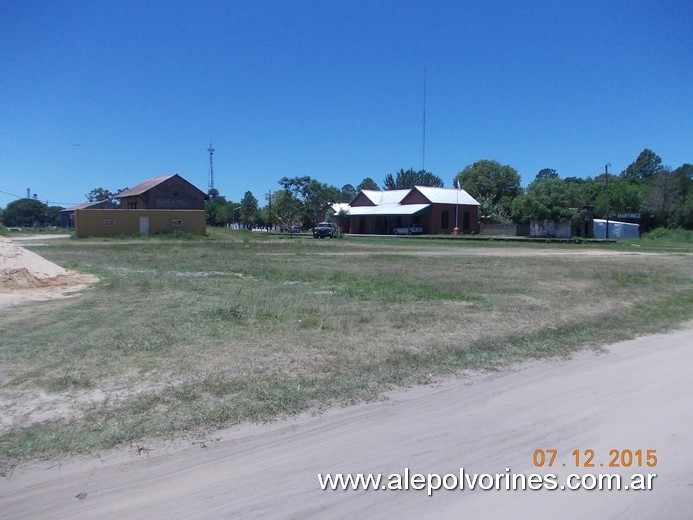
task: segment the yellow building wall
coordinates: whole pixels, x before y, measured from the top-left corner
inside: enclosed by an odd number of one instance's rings
[[[146,219],[148,226],[148,233],[141,234],[156,234],[180,231],[196,234],[206,234],[206,219],[204,210],[144,210],[110,209],[103,210],[93,209],[75,210],[75,235],[79,238],[90,237],[101,237],[123,235],[140,235],[140,219]]]

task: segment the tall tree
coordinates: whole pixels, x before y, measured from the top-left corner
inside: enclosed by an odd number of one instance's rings
[[[116,193],[110,191],[110,190],[100,187],[92,189],[89,193],[88,192],[85,196],[88,202],[107,201],[112,202],[113,198]]]
[[[350,202],[357,196],[358,192],[354,186],[350,184],[345,184],[341,189],[341,194],[343,198],[343,202]]]
[[[559,178],[559,177],[555,169],[545,168],[538,172],[534,180],[555,179]]]
[[[651,226],[666,226],[668,218],[676,203],[681,197],[681,187],[671,170],[663,167],[662,169],[650,176],[648,180],[644,207],[652,218]]]
[[[685,200],[687,196],[693,192],[693,164],[686,163],[674,170],[673,174],[675,181],[680,187],[680,191],[681,201]]]
[[[316,223],[318,215],[320,211],[327,202],[342,202],[341,191],[334,187],[318,181],[314,179],[312,179],[305,187],[303,191],[303,199],[305,219],[310,223]]]
[[[386,175],[383,186],[385,190],[395,190],[410,189],[417,186],[443,187],[444,184],[441,178],[428,171],[423,170],[415,171],[411,168],[406,171],[402,169],[394,175],[390,173]]]
[[[279,182],[283,189],[290,193],[300,201],[303,207],[303,225],[307,227],[314,224],[319,212],[326,202],[343,202],[347,201],[343,196],[341,191],[336,187],[322,183],[308,176],[301,176],[292,178],[284,177]]]
[[[639,155],[635,162],[631,163],[620,175],[624,178],[632,182],[643,182],[662,170],[662,159],[650,149],[644,149]]]
[[[257,221],[258,201],[250,191],[247,191],[241,201],[239,215],[240,222],[247,226],[253,227]]]
[[[379,188],[377,184],[372,178],[368,177],[367,177],[362,180],[362,182],[357,186],[357,190],[361,191],[362,190],[368,190],[379,191]]]
[[[623,177],[609,175],[608,186],[608,197],[609,213],[636,213],[641,211],[645,195],[645,191],[644,186],[630,181]],[[606,218],[606,203],[607,199],[606,186],[606,175],[602,174],[592,179],[586,180],[584,189],[586,204],[590,204],[594,206],[595,216],[598,218]]]
[[[294,196],[304,198],[304,191],[306,187],[312,180],[310,176],[298,176],[292,178],[286,177],[280,178],[279,183],[283,189],[293,194]]]
[[[509,165],[502,165],[496,161],[490,160],[480,160],[465,167],[455,178],[453,183],[455,187],[464,189],[474,197],[485,197],[506,212],[510,211],[513,199],[521,192],[520,186],[521,178],[517,171]]]

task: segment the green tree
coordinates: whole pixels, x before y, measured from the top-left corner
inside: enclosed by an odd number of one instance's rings
[[[585,203],[585,194],[581,183],[566,180],[549,178],[533,181],[528,187],[526,193],[515,198],[512,203],[512,215],[517,222],[522,224],[527,223],[531,220],[555,220],[560,221],[577,220],[581,214],[581,208]]]
[[[645,187],[637,183],[634,183],[621,176],[608,175],[608,191],[609,213],[626,213],[641,212],[645,194]],[[595,217],[600,218],[606,218],[606,201],[607,197],[606,188],[606,175],[602,174],[592,179],[586,179],[584,188],[586,204],[590,204],[594,206]]]
[[[675,228],[693,229],[693,193],[689,193],[684,200],[678,202],[669,215],[667,223],[668,227]]]
[[[663,168],[649,177],[648,179],[644,204],[644,208],[648,214],[648,219],[652,227],[659,227],[667,225],[668,218],[675,204],[680,198],[680,187],[676,181],[677,180],[669,169]]]
[[[444,183],[439,177],[430,172],[423,170],[415,171],[411,168],[406,171],[402,169],[394,175],[390,173],[386,175],[383,186],[385,190],[395,190],[410,189],[416,186],[420,186],[443,187]]]
[[[480,197],[488,198],[491,202],[505,212],[510,212],[513,199],[521,193],[520,183],[521,179],[517,171],[509,165],[502,165],[496,161],[490,160],[480,160],[470,165],[466,166],[455,178],[453,183],[455,187],[464,189],[475,198]]]
[[[479,215],[486,218],[490,218],[493,223],[500,224],[512,224],[513,222],[510,213],[500,206],[492,201],[490,196],[481,196],[476,199],[479,204]]]
[[[356,187],[358,191],[365,190],[379,191],[379,188],[377,184],[372,178],[368,177],[365,177],[360,184]]]
[[[113,198],[116,194],[107,189],[100,187],[92,189],[89,193],[88,192],[85,196],[88,202],[106,201],[113,202]]]
[[[272,211],[274,215],[274,221],[284,230],[290,229],[295,226],[301,226],[303,222],[303,205],[289,190],[279,190],[273,194]]]
[[[9,203],[3,211],[2,215],[4,226],[11,227],[42,227],[50,224],[48,208],[45,204],[38,200],[23,198]]]
[[[681,201],[684,201],[693,191],[693,165],[687,163],[674,170],[673,174],[675,181],[679,186]]]
[[[304,197],[304,191],[307,185],[311,182],[312,178],[309,176],[298,176],[293,178],[285,177],[281,178],[279,181],[280,186],[286,191],[291,192],[296,198]]]
[[[555,179],[559,178],[559,177],[555,169],[545,168],[538,172],[534,180]]]
[[[218,194],[217,190],[213,191],[217,191],[216,195],[207,200],[205,204],[205,209],[208,224],[212,226],[225,226],[231,222],[233,205],[232,203],[228,202],[224,196]]]
[[[250,191],[247,191],[240,203],[239,219],[242,224],[246,226],[252,227],[256,224],[258,215],[258,201]]]
[[[285,177],[280,179],[279,183],[285,191],[289,192],[302,204],[303,222],[304,227],[310,227],[315,223],[318,214],[326,202],[347,202],[340,190],[333,186],[322,183],[308,176],[302,176],[291,178]]]
[[[662,159],[650,149],[644,149],[639,155],[635,162],[631,163],[620,175],[622,177],[632,182],[643,182],[662,170]]]
[[[687,163],[674,170],[673,175],[675,181],[679,187],[679,197],[675,200],[674,205],[668,217],[668,226],[673,228],[680,227],[688,229],[693,229],[693,165]]]
[[[310,180],[304,191],[304,213],[307,221],[311,223],[317,222],[317,217],[320,211],[327,202],[342,202],[343,198],[339,189],[313,179]]]
[[[345,184],[341,189],[341,194],[343,199],[342,202],[350,202],[357,196],[358,192],[354,186],[350,184]],[[340,202],[339,200],[334,202]]]
[[[51,226],[56,226],[56,227],[61,225],[61,212],[64,208],[60,206],[48,206],[46,210],[46,225]]]

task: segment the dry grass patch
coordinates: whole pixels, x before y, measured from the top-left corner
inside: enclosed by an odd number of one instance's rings
[[[0,458],[10,461],[65,452],[99,449],[144,438],[192,435],[241,421],[262,420],[337,403],[376,398],[386,388],[425,381],[466,368],[490,368],[522,359],[562,354],[584,345],[668,327],[691,317],[693,258],[689,255],[593,255],[578,246],[549,249],[486,248],[468,244],[356,241],[275,240],[225,234],[208,240],[153,240],[124,244],[117,241],[76,241],[43,247],[40,252],[51,260],[99,275],[101,284],[78,299],[21,307],[0,314],[3,340],[0,350],[4,376],[0,380],[0,417],[21,414],[23,419],[0,422]],[[31,417],[35,402],[20,396],[45,395],[63,412],[62,417]]]

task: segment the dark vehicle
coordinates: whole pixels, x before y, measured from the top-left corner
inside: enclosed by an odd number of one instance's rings
[[[313,238],[323,238],[327,237],[334,238],[336,235],[336,230],[332,224],[327,222],[323,222],[315,226],[313,230]]]
[[[293,234],[294,233],[300,233],[301,231],[301,227],[299,226],[292,226],[289,228],[289,232]]]

